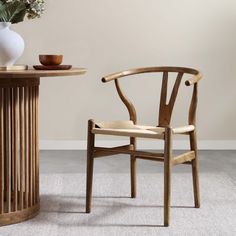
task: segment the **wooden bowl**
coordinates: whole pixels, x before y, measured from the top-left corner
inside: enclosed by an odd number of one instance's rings
[[[39,55],[39,60],[42,65],[48,66],[55,65],[59,65],[61,64],[63,59],[63,55]]]

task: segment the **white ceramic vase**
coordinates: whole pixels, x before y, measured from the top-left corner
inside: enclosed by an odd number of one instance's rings
[[[21,36],[17,33],[11,30],[10,29],[11,23],[7,22],[0,22],[0,66],[10,66],[14,65],[17,60],[22,54],[24,50],[24,41]]]

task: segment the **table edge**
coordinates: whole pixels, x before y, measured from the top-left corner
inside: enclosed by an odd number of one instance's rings
[[[87,69],[85,68],[74,68],[70,70],[35,70],[31,69],[26,71],[0,71],[0,79],[17,78],[39,78],[54,77],[73,76],[85,74],[87,71]]]

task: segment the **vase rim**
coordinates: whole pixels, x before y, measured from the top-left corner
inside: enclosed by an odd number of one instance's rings
[[[0,29],[6,28],[11,26],[12,23],[10,22],[0,22]]]

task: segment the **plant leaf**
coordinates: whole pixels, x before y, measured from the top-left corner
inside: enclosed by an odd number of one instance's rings
[[[0,21],[16,23],[23,21],[24,17],[26,13],[26,7],[24,3],[20,2],[11,2],[4,4],[0,3]]]
[[[8,16],[7,18],[6,9],[6,5],[4,3],[0,2],[0,21],[3,22],[7,22]]]

